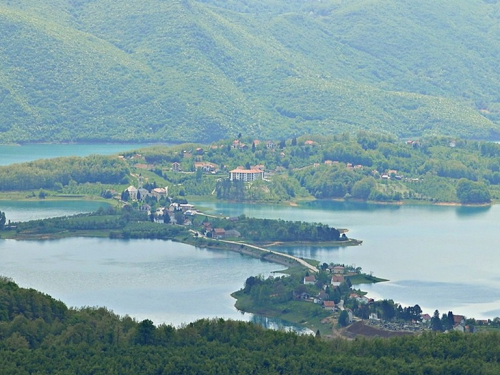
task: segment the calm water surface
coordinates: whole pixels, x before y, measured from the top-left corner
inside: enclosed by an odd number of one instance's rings
[[[418,304],[431,315],[435,309],[446,312],[452,309],[454,313],[481,318],[492,318],[500,315],[500,252],[498,247],[500,236],[500,206],[485,207],[405,206],[390,206],[328,201],[315,201],[300,207],[294,207],[230,204],[198,202],[203,206],[228,216],[245,215],[264,218],[264,217],[325,223],[337,227],[350,229],[349,235],[364,241],[362,246],[329,248],[321,247],[287,247],[278,249],[288,253],[325,262],[352,264],[362,267],[364,271],[390,280],[390,282],[362,286],[372,297],[392,299],[405,305]]]
[[[234,300],[229,294],[240,289],[248,276],[261,274],[268,276],[280,266],[230,252],[201,249],[171,241],[151,240],[122,240],[74,238],[48,241],[26,241],[0,240],[0,274],[10,276],[21,286],[35,288],[63,301],[70,306],[105,306],[121,315],[127,314],[141,320],[148,318],[157,323],[165,322],[170,324],[179,325],[200,319],[218,317],[252,321],[252,314],[243,315],[234,308]],[[271,327],[275,322],[268,322]]]
[[[319,222],[350,230],[349,235],[364,241],[361,247],[306,247],[280,248],[281,251],[326,262],[353,264],[391,281],[362,287],[374,298],[389,298],[406,305],[418,304],[431,315],[435,309],[481,318],[500,317],[500,252],[498,246],[500,235],[500,207],[389,206],[325,201],[317,201],[298,207],[197,202],[202,206],[227,216],[247,215],[256,217]],[[73,306],[104,305],[120,314],[127,314],[139,318],[152,318],[156,322],[179,324],[205,317],[219,317],[259,321],[272,326],[275,322],[249,315],[243,316],[234,309],[230,293],[240,288],[248,276],[260,274],[267,275],[279,266],[231,253],[196,249],[190,246],[163,241],[144,240],[128,241],[74,238],[56,241],[28,242],[0,240],[0,274],[12,277],[22,286],[36,288]],[[0,146],[0,166],[39,158],[74,155],[83,156],[93,153],[110,154],[145,145],[102,145],[58,145]],[[13,221],[65,215],[96,210],[99,202],[41,202],[0,202],[0,209]]]
[[[74,215],[76,214],[96,211],[100,207],[105,207],[109,205],[108,203],[92,201],[53,201],[47,200],[25,201],[0,201],[0,211],[5,212],[7,219],[13,222],[34,220],[52,217],[57,217]]]
[[[148,144],[107,144],[102,143],[98,144],[30,144],[21,146],[13,145],[0,145],[0,166],[31,161],[39,159],[44,159],[65,156],[87,156],[93,154],[108,155],[148,146]]]

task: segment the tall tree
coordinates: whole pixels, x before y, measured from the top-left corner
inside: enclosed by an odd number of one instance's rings
[[[443,329],[441,320],[439,316],[439,312],[440,311],[436,310],[435,311],[432,318],[431,319],[431,329],[434,331],[442,331]]]
[[[344,327],[348,325],[349,323],[349,316],[346,310],[344,310],[340,313],[338,321],[339,326]]]

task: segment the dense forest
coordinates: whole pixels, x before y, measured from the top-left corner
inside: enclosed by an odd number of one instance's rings
[[[299,136],[312,133],[333,134],[363,129],[406,137],[436,134],[485,139],[500,136],[497,57],[500,52],[498,21],[499,3],[495,1],[471,0],[423,0],[416,4],[408,1],[362,0],[292,1],[258,0],[250,2],[213,0],[131,1],[51,0],[2,2],[0,9],[0,56],[3,74],[0,80],[0,142],[125,141],[211,141],[237,135],[241,131],[268,138]]]
[[[229,219],[222,218],[205,218],[203,222],[210,223],[211,228],[223,228],[226,230],[237,230],[245,240],[258,241],[264,242],[273,241],[334,241],[342,241],[347,240],[346,234],[341,235],[340,231],[327,225],[319,223],[310,223],[293,221],[251,218],[244,215]]]
[[[456,333],[440,334],[430,333],[386,339],[358,339],[351,341],[340,339],[325,341],[315,336],[299,336],[295,334],[263,329],[250,323],[224,320],[200,320],[178,328],[163,324],[157,325],[147,319],[139,322],[129,317],[120,317],[105,308],[67,308],[63,303],[32,289],[21,288],[8,278],[1,278],[0,286],[0,373],[13,375],[30,373],[115,374],[290,374],[294,373],[325,374],[497,374],[500,369],[498,348],[500,339],[499,333],[467,334]]]
[[[62,192],[63,186],[69,186],[87,183],[116,184],[126,184],[129,180],[130,172],[127,164],[115,156],[108,156],[92,155],[84,158],[78,157],[63,157],[51,159],[42,159],[31,162],[0,167],[0,191],[14,190],[19,191],[45,189],[49,189]]]

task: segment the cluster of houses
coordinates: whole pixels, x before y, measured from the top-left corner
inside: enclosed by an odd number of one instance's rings
[[[212,228],[212,224],[209,222],[204,222],[203,224],[203,228],[205,236],[211,238],[216,239],[233,238],[237,238],[241,237],[241,233],[235,229],[229,229],[227,230],[223,228]],[[238,218],[234,218],[235,221]]]
[[[324,309],[332,312],[340,310],[340,311],[345,310],[348,314],[349,322],[353,321],[354,316],[351,310],[347,308],[344,308],[344,301],[342,300],[337,304],[333,301],[328,299],[329,297],[325,290],[328,285],[331,289],[338,288],[344,281],[345,283],[347,276],[352,276],[358,273],[354,271],[348,270],[343,266],[337,265],[330,265],[327,270],[331,273],[330,284],[325,286],[318,294],[316,297],[310,297],[307,293],[303,293],[296,298],[322,305]],[[354,293],[351,293],[350,297],[355,299],[361,304],[373,302],[373,299],[369,299],[365,296]],[[317,281],[314,275],[304,276],[303,281],[304,285],[314,285]]]
[[[136,201],[145,201],[149,197],[154,197],[158,201],[165,197],[165,200],[168,196],[168,187],[162,188],[155,188],[151,190],[151,192],[141,186],[137,188],[131,185],[125,190],[128,194],[129,200]]]
[[[432,319],[429,314],[421,314],[421,322],[415,322],[395,323],[385,322],[378,318],[377,313],[370,313],[369,318],[370,324],[384,329],[395,330],[418,331],[423,329],[423,326],[429,325]],[[311,298],[307,293],[303,293],[296,298],[323,305],[324,310],[334,311],[343,310],[347,311],[349,318],[349,323],[353,321],[353,314],[351,310],[344,307],[344,301],[341,300],[337,305],[334,301],[327,300],[329,297],[325,290],[321,290],[316,297]],[[343,266],[337,265],[336,266],[330,265],[328,268],[331,274],[330,288],[335,288],[339,287],[341,283],[345,282],[347,277],[358,274],[354,271],[348,270]],[[453,330],[461,332],[473,332],[473,327],[466,326],[466,320],[464,316],[460,315],[454,315],[453,318],[454,319]],[[354,299],[360,304],[369,304],[374,302],[374,300],[363,295],[354,292],[349,295],[349,299]],[[317,281],[314,275],[304,276],[303,283],[306,285],[314,285]],[[489,321],[478,321],[479,324],[487,325]]]
[[[191,217],[197,214],[197,212],[192,204],[180,204],[175,202],[166,207],[160,207],[153,213],[155,222],[164,222],[164,215],[169,215],[170,220],[169,222],[173,224],[186,225],[192,225]],[[151,213],[151,207],[146,204],[139,208],[144,211],[147,211],[149,216]],[[183,215],[179,217],[179,216],[174,215],[180,211]],[[182,222],[177,222],[178,219],[182,220]]]

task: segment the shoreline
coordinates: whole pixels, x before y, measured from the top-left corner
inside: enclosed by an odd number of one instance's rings
[[[470,203],[448,202],[437,202],[410,200],[392,201],[376,201],[355,199],[351,198],[346,200],[342,198],[325,198],[321,199],[311,198],[299,199],[292,201],[277,201],[273,202],[263,201],[246,201],[240,202],[216,199],[212,196],[188,196],[187,199],[193,202],[202,202],[206,201],[218,203],[238,203],[254,205],[270,204],[280,206],[287,206],[300,208],[305,203],[319,201],[328,201],[343,202],[347,203],[352,202],[360,204],[363,203],[382,206],[388,205],[393,206],[413,205],[432,206],[467,207],[489,207],[500,204],[500,201],[492,201],[488,203],[480,203],[474,204]],[[0,191],[0,201],[63,201],[80,200],[84,201],[93,200],[101,200],[104,202],[114,201],[96,195],[78,194],[61,194],[57,193],[53,194],[49,194],[46,198],[41,199],[36,196],[25,196],[37,190],[34,189],[29,190],[11,191]],[[50,193],[55,193],[50,190],[42,189]]]
[[[308,260],[288,254],[273,250],[266,249],[259,244],[211,239],[203,237],[195,237],[192,231],[193,236],[188,239],[182,240],[178,238],[163,239],[163,240],[177,242],[200,248],[212,249],[230,251],[284,266],[289,267],[294,267],[299,266],[311,272],[317,272],[316,266],[312,263],[320,263],[316,260]],[[13,229],[5,231],[6,236],[0,237],[0,240],[31,241],[48,241],[66,238],[109,238],[109,232],[96,230],[83,230],[79,232],[62,231],[57,233],[40,233],[29,235],[16,234]],[[315,243],[313,242],[307,244],[310,246],[357,246],[361,244],[363,240],[350,239],[347,241],[338,241]],[[286,242],[279,246],[296,246],[299,244],[295,242],[286,243]],[[276,246],[271,243],[269,246]]]
[[[391,201],[380,201],[364,200],[349,198],[351,199],[335,198],[326,198],[320,199],[307,200],[294,202],[293,206],[300,206],[300,202],[321,201],[350,202],[359,203],[363,203],[377,205],[392,205],[396,206],[411,205],[434,206],[466,207],[487,207],[496,205],[500,203],[496,201],[492,201],[488,203],[480,203],[474,204],[470,203],[448,202],[439,202],[421,201],[413,200]]]

